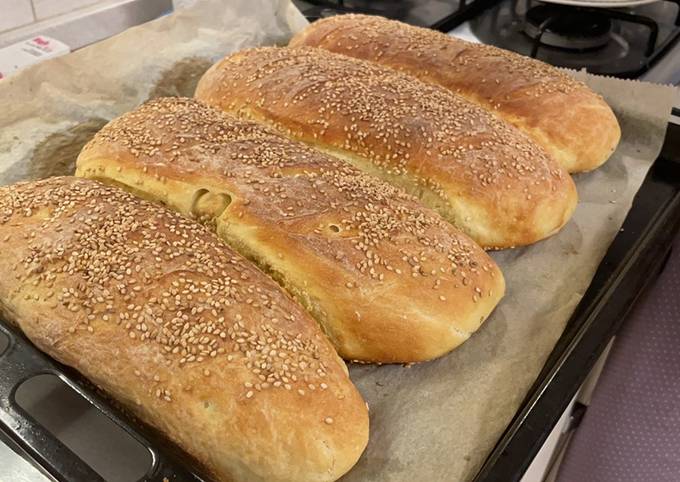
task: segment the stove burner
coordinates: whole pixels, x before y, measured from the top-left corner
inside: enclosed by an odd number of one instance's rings
[[[526,21],[524,25],[524,32],[531,38],[545,45],[570,50],[576,50],[580,51],[597,49],[603,47],[609,42],[612,25],[610,18],[606,14],[590,10],[582,10],[576,7],[557,5],[539,5],[529,9],[526,14]]]

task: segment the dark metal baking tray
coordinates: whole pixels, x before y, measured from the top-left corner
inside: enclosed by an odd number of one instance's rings
[[[663,150],[651,169],[635,199],[621,231],[610,246],[591,284],[518,412],[475,478],[473,482],[512,482],[520,479],[606,345],[616,332],[640,294],[662,268],[680,225],[680,125],[669,124]],[[38,350],[9,324],[0,319],[0,328],[10,339],[9,347],[0,355],[0,428],[37,464],[57,480],[71,482],[104,480],[67,447],[34,420],[16,403],[15,392],[22,382],[36,375],[47,373],[55,374],[103,413],[146,447],[152,455],[152,465],[143,480],[156,481],[204,481],[151,430],[141,426],[99,395],[92,385],[74,371],[57,363]]]
[[[632,207],[620,232],[610,246],[585,294],[517,413],[472,482],[512,482],[520,480],[604,349],[619,329],[626,316],[642,292],[658,275],[665,265],[674,239],[680,228],[680,125],[669,123],[662,150],[637,194]],[[434,23],[411,22],[444,32],[448,32],[493,5],[498,4],[500,0],[462,0],[455,11]],[[324,16],[352,12],[352,8],[337,0],[315,0],[307,3],[328,7],[335,6],[334,11],[323,15],[308,15],[308,20],[314,21]],[[680,116],[680,109],[673,108],[673,115]],[[352,3],[355,8],[364,0]]]
[[[516,415],[475,478],[474,482],[512,482],[520,479],[603,350],[618,329],[640,294],[662,268],[680,225],[680,125],[669,124],[663,149],[637,195],[621,231],[610,246],[588,289]],[[143,480],[156,481],[203,481],[161,437],[132,419],[101,396],[93,386],[76,372],[57,363],[38,350],[10,324],[0,318],[0,329],[9,339],[9,345],[0,355],[0,429],[35,463],[57,480],[70,482],[103,480],[101,476],[20,407],[15,398],[16,390],[25,381],[39,374],[55,374],[101,412],[146,447],[151,454],[152,463]],[[680,110],[674,109],[674,115],[680,115]]]
[[[606,346],[619,329],[641,293],[658,275],[665,265],[675,237],[680,227],[680,125],[669,124],[661,153],[648,174],[618,235],[610,246],[585,294],[516,415],[474,479],[474,482],[510,482],[519,481]],[[673,109],[674,115],[680,115],[680,110]]]

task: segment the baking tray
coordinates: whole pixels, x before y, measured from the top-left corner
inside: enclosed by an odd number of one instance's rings
[[[610,246],[589,287],[518,412],[475,478],[473,482],[512,482],[520,479],[603,350],[615,333],[640,294],[662,268],[680,225],[680,125],[669,124],[663,149],[640,189],[621,231]],[[10,324],[0,318],[0,329],[9,339],[9,345],[0,355],[0,429],[35,463],[56,480],[65,482],[102,481],[102,477],[21,408],[15,398],[17,389],[25,381],[40,374],[54,374],[150,451],[152,463],[142,480],[157,482],[166,481],[200,481],[205,480],[185,463],[167,443],[152,430],[142,426],[107,400],[85,379],[73,370],[59,364],[38,350]],[[674,109],[674,114],[680,115],[680,110]]]
[[[680,228],[680,125],[669,123],[662,149],[636,196],[622,228],[610,246],[586,292],[517,413],[472,482],[512,482],[519,481],[605,348],[621,326],[627,314],[646,287],[657,278],[668,259],[674,239]],[[680,116],[680,109],[673,108],[673,115]]]

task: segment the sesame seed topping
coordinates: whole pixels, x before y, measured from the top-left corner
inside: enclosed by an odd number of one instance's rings
[[[290,48],[263,47],[240,52],[222,61],[223,68],[212,71],[212,90],[197,94],[211,104],[238,115],[264,121],[291,137],[319,146],[331,146],[333,152],[353,154],[369,159],[382,175],[390,179],[405,177],[421,191],[425,189],[440,197],[445,206],[449,201],[450,193],[434,180],[431,171],[437,170],[436,177],[454,185],[474,186],[475,196],[487,197],[495,203],[506,191],[497,187],[511,185],[510,196],[516,187],[533,182],[535,192],[547,193],[567,175],[546,152],[520,131],[479,106],[436,85],[432,85],[378,64],[308,47]],[[282,97],[293,99],[288,108],[276,100]],[[304,88],[300,88],[292,79],[305,79]]]
[[[20,233],[25,230],[27,217],[35,226],[35,236],[12,252],[17,287],[54,300],[54,310],[66,320],[65,333],[74,338],[86,336],[105,326],[128,336],[126,340],[111,339],[112,347],[142,347],[151,354],[158,367],[186,370],[209,376],[225,365],[239,368],[239,376],[258,391],[281,388],[280,380],[297,390],[328,381],[328,357],[336,358],[332,348],[315,323],[270,280],[216,237],[207,227],[118,189],[85,179],[58,177],[36,182],[0,187],[0,230]],[[174,378],[153,372],[149,393],[166,402],[173,402],[173,392],[183,389],[172,385]],[[142,365],[130,369],[138,377],[150,370]],[[247,298],[257,299],[257,307],[244,304]]]
[[[347,288],[382,283],[395,286],[412,285],[423,286],[422,278],[430,278],[433,289],[432,300],[456,290],[468,291],[484,281],[476,265],[488,270],[494,264],[475,244],[432,211],[422,208],[417,200],[400,189],[364,173],[347,163],[285,138],[275,131],[249,121],[237,119],[191,99],[165,98],[151,101],[106,125],[84,149],[135,148],[137,163],[152,170],[165,163],[176,168],[164,170],[171,180],[189,169],[197,169],[221,181],[232,200],[225,214],[243,212],[258,223],[282,227],[282,233],[290,233],[286,239],[304,251],[309,251],[337,266]],[[240,346],[249,344],[250,334],[238,329],[231,330],[220,328],[208,336]],[[202,345],[200,353],[178,351],[184,363],[195,363],[199,354],[205,357],[219,356],[214,346],[207,346],[197,337],[195,342]],[[162,302],[171,305],[186,281],[179,280],[158,295]],[[173,143],[176,138],[185,139],[171,155],[156,153],[155,148]],[[251,306],[264,302],[256,292],[250,292],[243,301]],[[285,389],[288,382],[275,384],[276,380],[267,380],[266,370],[254,364],[252,370],[264,370],[265,382]],[[269,351],[267,357],[285,359],[286,355]],[[464,276],[471,276],[470,287],[463,290]],[[227,350],[229,362],[239,350]],[[196,156],[197,152],[220,154],[215,156]],[[273,265],[280,257],[274,255],[270,261]],[[231,205],[238,206],[238,211],[231,211]],[[404,148],[415,142],[409,139]],[[243,319],[236,313],[236,321]]]
[[[400,70],[414,72],[420,57],[433,58],[435,63],[441,63],[450,67],[445,77],[452,82],[451,87],[462,93],[466,93],[465,73],[481,78],[479,83],[501,85],[500,78],[488,83],[483,76],[485,72],[506,72],[513,75],[513,88],[499,91],[497,87],[477,87],[481,98],[488,98],[490,104],[498,104],[516,90],[529,88],[532,95],[557,92],[568,93],[583,86],[582,82],[563,72],[540,61],[488,45],[476,44],[429,29],[420,28],[376,16],[358,15],[344,15],[316,21],[311,30],[321,30],[325,32],[322,38],[317,35],[308,37],[313,44],[335,52],[379,62]],[[420,70],[417,74],[421,72],[430,79],[438,80],[439,70],[426,71]],[[400,52],[399,56],[384,54],[396,49]],[[351,37],[347,38],[345,33],[350,25]]]

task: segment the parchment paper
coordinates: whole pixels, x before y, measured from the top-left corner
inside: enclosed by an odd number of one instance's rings
[[[674,91],[668,87],[578,74],[603,95],[614,109],[623,129],[621,145],[606,165],[594,172],[575,176],[581,201],[572,220],[558,235],[530,247],[493,253],[507,280],[507,296],[478,333],[451,354],[433,362],[411,366],[351,366],[351,376],[370,405],[371,437],[367,450],[355,468],[342,479],[348,481],[465,481],[473,477],[513,416],[544,363],[624,219],[650,165],[660,150]],[[197,80],[210,63],[230,52],[255,45],[283,43],[306,22],[287,0],[200,1],[194,8],[152,22],[75,53],[40,64],[0,82],[0,184],[73,172],[73,162],[82,145],[108,120],[152,97],[163,95],[191,95]]]
[[[150,98],[168,95],[192,96],[198,79],[211,64],[228,53],[258,45],[287,43],[292,34],[306,24],[306,20],[288,0],[201,0],[193,7],[128,30],[116,36],[65,56],[43,62],[0,81],[0,183],[5,184],[24,179],[33,179],[74,172],[74,160],[82,146],[110,119],[132,109]]]

